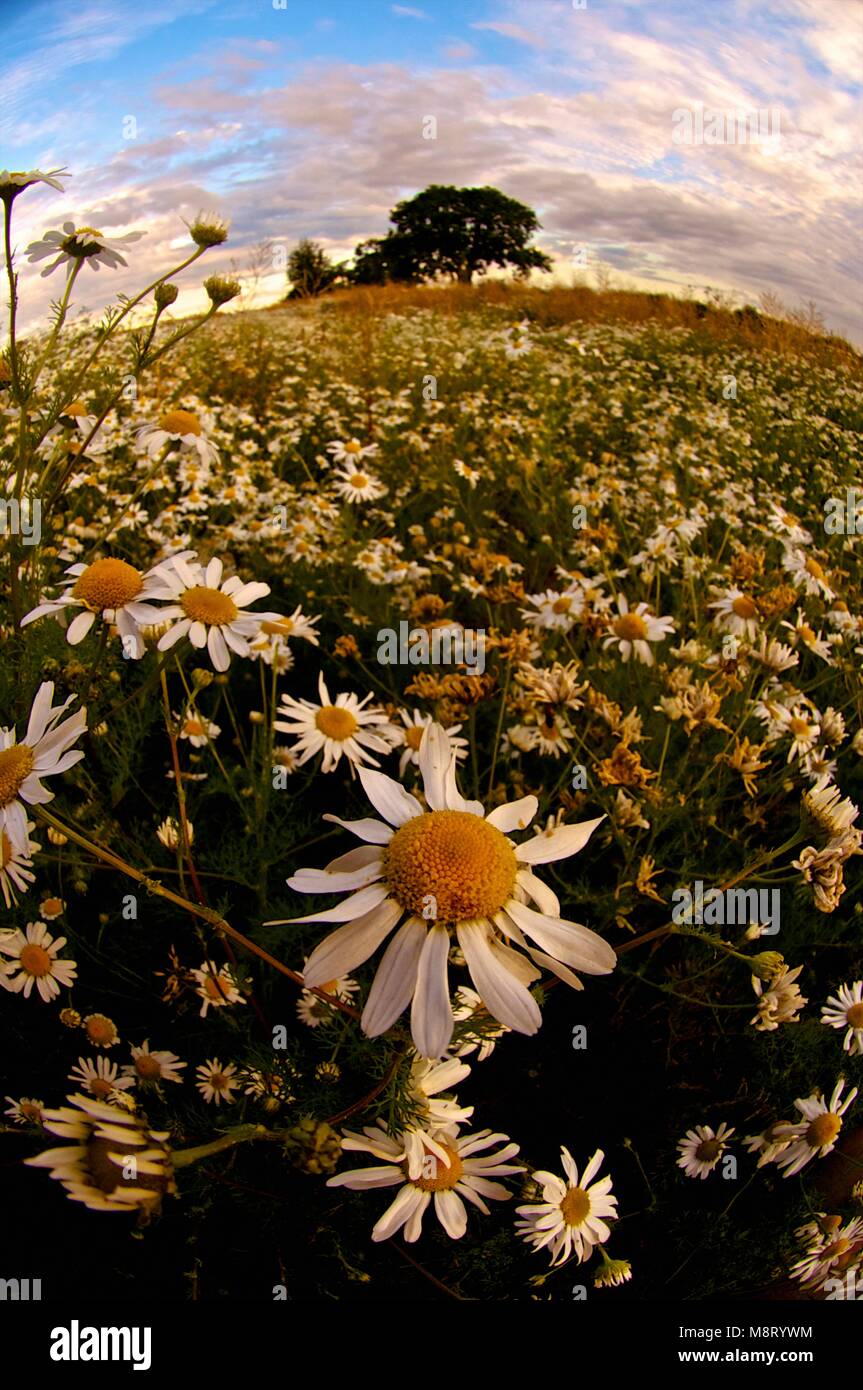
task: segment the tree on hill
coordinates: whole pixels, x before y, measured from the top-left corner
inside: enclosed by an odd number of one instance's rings
[[[491,266],[514,267],[518,275],[526,276],[532,268],[550,270],[551,262],[544,253],[526,244],[540,225],[532,209],[491,187],[473,188],[433,185],[411,198],[398,203],[389,216],[395,227],[384,237],[363,242],[356,250],[351,278],[354,283],[381,283],[388,280],[414,282],[444,274],[464,283],[470,284],[475,274],[487,271]]]
[[[291,287],[288,297],[292,299],[314,297],[331,287],[337,278],[339,271],[331,262],[320,244],[304,237],[292,251],[288,259],[287,274]]]

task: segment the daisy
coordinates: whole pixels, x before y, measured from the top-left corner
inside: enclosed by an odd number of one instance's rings
[[[364,446],[355,437],[345,442],[338,440],[332,441],[326,446],[326,450],[336,463],[350,465],[359,463],[362,459],[374,457],[378,451],[378,444],[372,444]]]
[[[28,1166],[49,1168],[51,1177],[58,1179],[66,1189],[71,1200],[82,1202],[91,1209],[104,1211],[157,1210],[163,1194],[175,1192],[170,1153],[166,1145],[168,1133],[150,1130],[144,1118],[128,1108],[132,1102],[109,1104],[79,1093],[68,1097],[69,1106],[43,1111],[44,1128],[70,1142],[24,1160]]]
[[[804,619],[802,610],[798,609],[795,623],[784,621],[779,625],[790,631],[793,635],[795,645],[802,644],[828,664],[834,664],[831,649],[834,640],[830,638],[823,638],[821,628],[816,632]]]
[[[66,638],[69,645],[78,645],[89,632],[99,616],[104,623],[115,627],[122,643],[125,656],[140,660],[146,650],[140,631],[140,627],[158,624],[162,619],[162,610],[148,602],[155,596],[157,584],[152,572],[142,573],[126,561],[115,558],[102,558],[89,565],[74,564],[65,573],[75,577],[75,582],[56,599],[44,601],[21,620],[22,627],[47,615],[55,615],[70,607],[80,610],[67,627]]]
[[[752,986],[758,998],[758,1012],[749,1022],[759,1031],[774,1031],[782,1024],[801,1021],[797,1016],[808,1001],[801,994],[796,982],[802,970],[802,965],[792,969],[783,964],[767,985],[758,976],[752,975]]]
[[[583,591],[574,583],[562,592],[551,589],[526,596],[536,612],[529,609],[520,610],[521,616],[528,626],[547,630],[569,632],[577,619],[584,612],[585,602]]]
[[[108,1017],[99,1013],[85,1016],[82,1025],[89,1042],[93,1045],[107,1049],[119,1043],[120,1039],[115,1023]]]
[[[0,832],[4,832],[13,848],[26,855],[29,842],[24,804],[39,805],[53,800],[53,794],[42,785],[42,778],[61,774],[83,758],[83,751],[70,749],[86,728],[86,708],[81,709],[64,721],[60,718],[75,698],[72,694],[61,705],[53,706],[54,682],[43,682],[32,705],[26,734],[21,742],[17,742],[14,728],[0,729]]]
[[[453,467],[456,474],[467,480],[472,490],[475,489],[482,475],[481,470],[476,470],[471,468],[460,459],[456,459],[453,463]]]
[[[669,616],[657,617],[649,613],[647,603],[641,602],[631,612],[625,595],[619,594],[617,598],[618,617],[610,619],[611,634],[603,640],[603,649],[617,643],[622,661],[628,662],[633,653],[639,661],[650,666],[654,665],[654,657],[648,643],[662,641],[676,628],[673,619]]]
[[[275,615],[261,623],[261,634],[287,639],[302,638],[314,645],[319,645],[319,635],[315,626],[320,620],[320,616],[308,617],[303,614],[301,606],[298,605],[292,614],[288,616]]]
[[[77,974],[76,961],[58,960],[58,953],[66,943],[66,937],[52,938],[45,924],[37,921],[26,924],[26,933],[17,930],[0,937],[0,951],[12,959],[13,964],[6,967],[6,977],[0,976],[0,983],[10,992],[23,992],[25,998],[29,998],[35,982],[40,998],[47,1003],[59,995],[61,986],[70,987]]]
[[[160,614],[160,620],[173,623],[158,642],[159,651],[168,650],[187,635],[193,647],[199,650],[206,647],[215,670],[222,672],[228,669],[232,652],[242,656],[249,656],[249,639],[257,635],[263,618],[273,618],[273,614],[243,612],[248,604],[270,593],[269,585],[259,582],[244,583],[236,574],[223,581],[223,561],[218,558],[211,559],[206,567],[180,553],[150,571],[162,582],[157,596],[169,604]]]
[[[214,1058],[196,1068],[197,1081],[196,1085],[206,1102],[219,1105],[223,1099],[226,1104],[234,1104],[233,1091],[239,1089],[240,1082],[234,1079],[236,1068],[233,1064],[222,1065],[218,1059]]]
[[[174,716],[179,726],[177,735],[180,740],[188,741],[193,748],[201,748],[216,740],[221,732],[221,727],[208,720],[195,709],[190,708],[182,717]]]
[[[363,708],[373,696],[371,692],[361,700],[354,694],[339,694],[333,703],[321,672],[318,684],[320,706],[308,700],[282,695],[279,713],[282,717],[275,720],[276,731],[299,736],[292,750],[299,754],[298,767],[319,753],[323,753],[321,772],[328,773],[334,770],[343,754],[352,766],[360,766],[367,763],[374,767],[379,765],[366,750],[387,754],[391,748],[390,742],[372,730],[390,727],[387,714],[378,707]]]
[[[12,1119],[14,1123],[23,1125],[28,1124],[41,1125],[44,1108],[44,1102],[32,1098],[22,1097],[16,1101],[10,1096],[4,1096],[6,1100],[10,1102],[10,1107],[3,1112]]]
[[[189,972],[196,983],[196,993],[203,1001],[199,1017],[206,1017],[208,1009],[247,1003],[237,986],[230,969],[226,966],[219,969],[213,964],[205,961],[200,968]]]
[[[27,839],[23,850],[14,846],[5,830],[0,830],[0,887],[7,910],[18,903],[18,893],[24,894],[35,880],[35,876],[32,872],[32,855],[41,848],[40,843],[29,840],[29,834],[35,827],[35,823],[27,819],[26,826]]]
[[[863,981],[859,980],[850,985],[846,984],[841,985],[836,995],[828,997],[827,1002],[822,1008],[821,1022],[836,1029],[847,1028],[842,1048],[852,1056],[863,1056]]]
[[[464,1057],[476,1052],[476,1060],[481,1063],[492,1054],[499,1038],[511,1030],[501,1025],[493,1025],[480,997],[476,991],[467,986],[460,986],[456,991],[457,1006],[453,1009],[453,1017],[456,1022],[472,1019],[478,1011],[484,1015],[482,1029],[478,1029],[474,1035],[467,1029],[467,1040],[458,1046],[456,1056]]]
[[[316,1028],[322,1022],[333,1018],[334,1009],[309,989],[304,989],[297,1003],[297,1012],[299,1019],[309,1027]],[[316,988],[344,1002],[348,1002],[358,990],[359,986],[348,974],[325,982]]]
[[[415,709],[411,711],[403,710],[398,711],[404,730],[394,726],[395,743],[393,747],[402,748],[399,764],[399,777],[403,778],[408,765],[419,766],[419,749],[424,729],[434,721],[430,714],[424,714]],[[451,746],[455,751],[457,760],[462,761],[467,755],[468,741],[457,736],[462,727],[460,723],[444,728]]]
[[[68,1078],[99,1099],[107,1100],[113,1091],[129,1090],[134,1084],[134,1078],[118,1077],[118,1065],[102,1055],[96,1059],[79,1057],[77,1065],[72,1068]]]
[[[200,417],[194,412],[182,409],[175,409],[162,414],[156,422],[147,423],[137,430],[136,439],[138,446],[143,448],[149,458],[153,459],[166,444],[179,444],[183,449],[195,451],[202,462],[209,465],[217,462],[219,458],[219,449],[205,437]]]
[[[759,1154],[757,1167],[762,1167],[774,1161],[778,1155],[786,1149],[794,1133],[794,1123],[787,1121],[779,1121],[770,1125],[760,1134],[746,1137],[747,1152]]]
[[[785,1169],[784,1176],[789,1177],[801,1171],[813,1158],[826,1156],[833,1150],[843,1125],[843,1116],[857,1097],[857,1088],[852,1088],[844,1100],[840,1100],[846,1081],[840,1077],[828,1103],[820,1091],[816,1091],[808,1098],[795,1100],[795,1106],[805,1119],[794,1125],[789,1144],[775,1159],[778,1166]]]
[[[9,204],[25,189],[38,183],[42,183],[59,191],[64,191],[63,184],[59,181],[59,177],[68,177],[67,170],[62,167],[46,173],[37,169],[11,172],[6,169],[0,170],[0,199]]]
[[[806,707],[797,705],[789,709],[781,706],[777,707],[776,722],[781,736],[785,734],[790,735],[791,743],[786,760],[789,764],[796,756],[805,770],[808,765],[808,756],[813,750],[820,733],[820,722],[811,716],[811,712]]]
[[[387,1240],[404,1228],[404,1239],[411,1244],[421,1236],[423,1217],[433,1198],[435,1215],[450,1239],[461,1239],[467,1228],[467,1213],[463,1198],[489,1215],[485,1199],[511,1200],[511,1192],[491,1178],[521,1172],[521,1166],[507,1162],[518,1152],[519,1145],[509,1142],[505,1135],[486,1130],[460,1136],[455,1126],[443,1127],[425,1136],[426,1147],[420,1176],[409,1178],[403,1134],[392,1138],[380,1125],[366,1127],[363,1135],[346,1132],[342,1149],[368,1153],[383,1161],[381,1165],[347,1171],[328,1179],[327,1187],[345,1186],[357,1190],[399,1185],[400,1189],[394,1201],[372,1229],[373,1242]],[[503,1140],[505,1146],[493,1153],[482,1153]]]
[[[470,1074],[470,1066],[454,1057],[436,1061],[414,1055],[407,1091],[415,1112],[415,1120],[402,1133],[407,1163],[407,1173],[410,1178],[420,1177],[427,1152],[435,1153],[446,1166],[448,1161],[446,1149],[441,1147],[432,1136],[432,1132],[450,1126],[457,1128],[473,1116],[474,1106],[462,1107],[453,1093],[451,1098],[440,1093],[450,1091]]]
[[[679,1155],[676,1165],[681,1168],[688,1177],[705,1179],[715,1168],[727,1147],[728,1141],[734,1133],[734,1128],[728,1128],[723,1121],[716,1132],[710,1126],[699,1125],[688,1131],[685,1137],[678,1142]]]
[[[562,1146],[560,1152],[565,1179],[551,1172],[539,1170],[532,1174],[533,1180],[542,1187],[542,1202],[516,1208],[522,1220],[516,1223],[516,1230],[535,1251],[550,1248],[551,1265],[559,1265],[574,1255],[577,1264],[589,1259],[595,1246],[605,1244],[611,1233],[606,1219],[617,1219],[617,1200],[612,1191],[612,1178],[608,1176],[592,1183],[604,1159],[603,1150],[597,1150],[589,1160],[581,1177],[568,1149]]]
[[[120,252],[124,247],[141,239],[146,233],[132,232],[120,237],[108,238],[100,231],[89,227],[76,228],[72,220],[63,223],[62,229],[47,232],[41,240],[31,243],[27,248],[28,259],[31,264],[53,255],[57,258],[40,273],[44,278],[62,265],[79,268],[88,263],[95,272],[103,265],[115,269],[128,263]]]
[[[347,465],[334,475],[334,490],[346,500],[354,503],[375,500],[385,495],[388,490],[373,473],[360,469],[353,465]]]
[[[840,1217],[819,1213],[814,1221],[808,1222],[794,1233],[806,1245],[805,1253],[791,1268],[791,1275],[811,1289],[822,1286],[831,1271],[844,1272],[849,1267],[858,1263],[863,1247],[863,1218],[853,1217],[843,1223]]]
[[[806,593],[812,596],[822,596],[830,601],[835,598],[834,591],[830,588],[825,571],[819,561],[801,549],[789,548],[783,555],[783,568],[790,573],[795,583],[803,588]]]
[[[731,633],[752,643],[756,642],[759,617],[759,611],[754,600],[737,587],[730,589],[719,599],[709,604],[709,608],[715,610],[714,625],[718,631]]]
[[[182,1083],[183,1078],[180,1072],[188,1064],[170,1051],[150,1051],[148,1039],[140,1047],[131,1047],[132,1064],[123,1065],[123,1075],[145,1083],[156,1083],[162,1081]]]
[[[66,904],[64,900],[54,897],[46,897],[41,902],[39,908],[39,918],[47,922],[54,920],[59,917],[65,912]]]
[[[603,818],[541,832],[517,845],[507,833],[527,827],[539,807],[534,795],[496,808],[485,818],[481,802],[464,800],[456,787],[456,759],[441,725],[431,724],[423,734],[418,756],[428,811],[397,782],[383,774],[359,768],[363,790],[384,820],[370,818],[349,822],[326,815],[367,843],[321,869],[301,870],[287,881],[298,892],[348,892],[348,899],[322,912],[294,919],[299,922],[344,922],[312,952],[304,976],[309,986],[351,971],[368,959],[399,923],[379,966],[362,1015],[362,1029],[369,1037],[385,1033],[411,1002],[411,1026],[415,1047],[425,1057],[440,1057],[449,1044],[453,1028],[447,966],[452,934],[456,936],[473,982],[486,1008],[499,1022],[519,1032],[533,1035],[541,1025],[541,1012],[529,989],[544,967],[574,987],[582,987],[571,967],[589,974],[608,974],[617,962],[610,944],[582,925],[562,919],[557,896],[532,873],[534,865],[565,859],[581,850]]]
[[[182,830],[180,823],[174,817],[167,817],[156,830],[156,837],[162,845],[169,849],[175,850],[183,843]],[[190,848],[194,841],[194,824],[187,819],[186,824],[186,831]]]

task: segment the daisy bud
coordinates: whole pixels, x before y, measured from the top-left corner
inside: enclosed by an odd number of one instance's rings
[[[62,832],[53,827],[49,827],[47,833],[48,838],[50,843],[59,847],[68,843],[68,837]]]
[[[249,714],[249,721],[253,724],[263,724],[265,720],[264,714],[260,711],[251,711]]]
[[[605,1257],[604,1263],[600,1270],[595,1274],[594,1286],[598,1288],[616,1286],[631,1279],[631,1263],[626,1260],[616,1260]]]
[[[175,302],[179,293],[178,287],[174,284],[165,282],[157,285],[154,291],[154,298],[157,308],[161,312]]]
[[[770,982],[778,973],[784,964],[784,958],[781,953],[768,951],[747,958],[747,963],[753,974],[765,981]]]
[[[324,1121],[317,1121],[311,1117],[305,1117],[289,1130],[284,1141],[285,1152],[295,1167],[310,1173],[332,1172],[336,1168],[341,1148],[341,1137]]]
[[[241,286],[236,279],[220,276],[212,276],[204,281],[203,286],[213,305],[217,308],[241,294]]]
[[[192,671],[192,680],[194,685],[198,688],[203,688],[208,686],[214,681],[214,673],[204,668],[195,667]]]
[[[61,1010],[59,1015],[60,1023],[69,1028],[79,1028],[82,1024],[82,1017],[78,1011],[70,1007],[66,1007]]]
[[[208,248],[221,244],[228,238],[229,223],[214,214],[201,214],[189,227],[191,237],[199,247]]]

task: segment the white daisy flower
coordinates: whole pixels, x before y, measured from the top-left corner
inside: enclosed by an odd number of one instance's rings
[[[134,1078],[118,1077],[118,1065],[103,1055],[96,1059],[79,1057],[78,1062],[68,1074],[68,1078],[99,1099],[108,1100],[114,1090],[129,1090],[134,1084]]]
[[[460,1058],[476,1053],[476,1061],[482,1062],[492,1055],[498,1039],[511,1030],[502,1025],[489,1026],[485,1019],[483,1028],[476,1033],[475,1039],[468,1037],[458,1048],[456,1054]],[[478,993],[468,986],[460,986],[456,991],[457,1006],[453,1009],[453,1018],[457,1022],[473,1018],[478,1010],[488,1017],[487,1011]]]
[[[42,778],[60,774],[82,759],[83,751],[70,748],[86,729],[86,708],[81,709],[64,721],[61,717],[76,697],[71,694],[61,705],[53,706],[54,682],[43,682],[32,705],[26,735],[17,743],[14,727],[0,730],[0,832],[5,832],[11,845],[25,855],[29,843],[25,805],[41,805],[53,800],[53,795],[42,783]]]
[[[843,1223],[840,1217],[818,1212],[816,1218],[796,1230],[795,1235],[805,1244],[805,1254],[791,1266],[791,1275],[810,1289],[821,1287],[832,1271],[843,1272],[858,1263],[863,1249],[863,1217],[853,1217]]]
[[[863,1056],[863,981],[857,980],[852,985],[842,984],[836,994],[829,996],[821,1011],[821,1023],[836,1029],[847,1029],[842,1047],[852,1056]]]
[[[52,170],[46,173],[37,169],[11,172],[6,169],[0,170],[0,199],[8,203],[29,187],[41,182],[59,191],[64,191],[64,186],[58,179],[69,177],[66,167]]]
[[[663,640],[675,630],[675,623],[670,616],[657,617],[649,613],[647,602],[641,602],[631,612],[625,595],[619,594],[617,598],[618,616],[610,619],[611,634],[603,640],[603,649],[616,643],[622,660],[627,663],[633,654],[641,662],[650,666],[654,664],[654,657],[649,644]]]
[[[844,1100],[840,1100],[846,1081],[840,1077],[828,1103],[820,1091],[816,1091],[808,1098],[795,1100],[795,1106],[804,1118],[801,1122],[794,1125],[789,1144],[776,1158],[777,1165],[785,1169],[784,1176],[789,1177],[799,1172],[814,1158],[827,1156],[833,1150],[843,1126],[843,1116],[857,1097],[857,1088],[852,1088]]]
[[[201,967],[190,971],[190,975],[196,982],[196,993],[203,1001],[199,1017],[206,1017],[209,1008],[217,1008],[247,1003],[237,986],[230,968],[226,966],[219,968],[209,962],[204,962]]]
[[[358,464],[362,459],[374,457],[378,451],[378,444],[372,444],[364,446],[355,437],[347,441],[335,440],[327,444],[326,450],[337,464]]]
[[[215,464],[219,458],[219,449],[205,437],[200,416],[194,412],[182,409],[174,409],[162,414],[156,423],[147,423],[137,431],[136,440],[138,446],[144,449],[149,458],[153,459],[167,443],[180,444],[185,450],[194,450],[205,464]]]
[[[76,645],[82,641],[99,617],[105,623],[116,628],[126,656],[138,660],[144,655],[145,645],[139,629],[162,622],[163,610],[150,604],[160,586],[154,571],[143,573],[126,561],[116,558],[102,558],[88,565],[76,564],[69,567],[65,573],[74,576],[75,582],[56,599],[44,601],[22,619],[22,627],[47,615],[56,615],[70,607],[80,610],[69,624],[66,634],[68,644]]]
[[[831,638],[823,638],[821,628],[816,632],[806,621],[803,615],[802,610],[798,609],[795,623],[784,621],[779,624],[793,633],[794,645],[802,645],[828,664],[834,664],[831,650],[833,642]]]
[[[27,839],[23,850],[14,846],[5,830],[0,830],[0,887],[7,910],[18,903],[18,895],[28,891],[29,887],[35,880],[35,876],[32,872],[32,855],[41,848],[41,844],[29,839],[29,834],[35,827],[35,823],[27,819],[26,826]]]
[[[279,732],[298,736],[292,750],[299,755],[297,765],[302,765],[318,753],[323,752],[322,773],[329,773],[335,769],[343,754],[353,767],[368,764],[376,768],[378,764],[367,750],[383,754],[390,752],[392,743],[378,731],[390,730],[388,715],[378,707],[364,708],[372,697],[371,691],[361,700],[354,694],[341,693],[332,701],[322,672],[318,684],[320,704],[283,694],[274,727]]]
[[[821,596],[829,600],[833,599],[835,595],[829,584],[823,567],[819,561],[802,549],[788,548],[783,555],[783,568],[790,573],[795,583],[804,589],[807,594],[814,596]]]
[[[157,840],[166,848],[176,850],[183,842],[182,826],[178,820],[169,816],[159,826],[156,831]],[[194,824],[187,819],[186,824],[186,831],[189,847],[194,843]]]
[[[335,491],[347,501],[355,503],[375,500],[387,494],[387,489],[371,471],[350,464],[338,470],[334,476],[333,486]]]
[[[771,1124],[760,1134],[746,1137],[747,1152],[759,1155],[757,1164],[759,1168],[774,1161],[778,1155],[786,1149],[794,1133],[794,1121],[779,1121]]]
[[[174,716],[178,724],[178,731],[177,736],[180,740],[189,742],[191,747],[196,748],[206,747],[210,743],[215,741],[221,733],[221,727],[206,719],[197,709],[189,708],[183,716]]]
[[[187,1065],[186,1061],[181,1061],[177,1055],[170,1051],[150,1051],[148,1039],[140,1047],[131,1046],[132,1063],[124,1065],[122,1069],[124,1075],[143,1083],[156,1083],[162,1081],[181,1083],[183,1078],[180,1073]]]
[[[385,1033],[410,1003],[413,1041],[421,1056],[439,1058],[449,1045],[454,1024],[448,982],[448,957],[454,934],[464,955],[471,978],[487,1009],[501,1023],[523,1034],[535,1034],[541,1023],[541,1012],[529,989],[544,967],[577,989],[582,987],[573,969],[590,974],[608,974],[617,962],[609,943],[582,925],[562,919],[557,895],[533,874],[533,866],[567,858],[581,850],[604,817],[574,825],[562,825],[517,844],[508,835],[530,824],[539,808],[534,795],[498,807],[485,816],[480,802],[464,800],[455,783],[456,757],[440,724],[425,729],[418,756],[428,811],[396,781],[381,773],[358,768],[362,788],[383,819],[344,821],[334,815],[325,816],[366,842],[324,868],[300,870],[288,880],[289,886],[302,893],[349,893],[341,903],[297,922],[346,922],[315,949],[306,967],[305,980],[310,986],[348,972],[365,962],[401,922],[384,953],[362,1015],[362,1028],[369,1037]]]
[[[300,998],[297,1002],[297,1013],[300,1021],[313,1029],[333,1017],[334,1009],[310,989],[303,989]],[[358,983],[348,975],[342,975],[315,987],[343,1002],[349,1002],[359,988]]]
[[[735,586],[728,590],[717,600],[707,606],[715,611],[714,626],[719,632],[726,632],[745,639],[751,643],[756,642],[760,614],[757,605],[751,597]]]
[[[102,265],[114,269],[127,264],[120,250],[141,239],[146,233],[134,232],[118,237],[108,238],[102,232],[87,226],[76,228],[72,220],[63,223],[62,229],[47,232],[41,240],[31,243],[27,248],[28,261],[32,264],[53,255],[55,259],[40,273],[43,278],[62,265],[77,266],[88,264],[96,272]]]
[[[453,463],[453,467],[455,472],[469,483],[471,489],[475,489],[482,475],[481,471],[473,469],[461,460],[456,458]]]
[[[705,1179],[717,1165],[726,1149],[729,1140],[735,1131],[722,1122],[715,1133],[711,1126],[697,1125],[686,1133],[685,1137],[678,1142],[679,1156],[676,1163],[688,1177]]]
[[[196,1068],[197,1081],[196,1086],[206,1102],[219,1105],[223,1099],[226,1104],[234,1104],[233,1091],[239,1089],[240,1082],[234,1079],[236,1071],[234,1064],[222,1065],[216,1057]]]
[[[520,613],[527,626],[553,631],[569,632],[585,607],[584,593],[579,585],[573,584],[563,591],[548,589],[540,593],[527,595],[528,602],[533,605],[533,609],[521,609]]]
[[[269,585],[255,581],[244,583],[236,574],[223,581],[223,561],[218,558],[211,559],[206,567],[180,553],[150,571],[160,581],[156,596],[169,604],[160,614],[160,621],[173,624],[157,643],[160,651],[168,650],[187,635],[196,650],[206,648],[215,669],[222,672],[229,668],[232,652],[241,656],[249,656],[249,640],[256,636],[264,619],[271,619],[276,615],[243,611],[250,603],[270,593]]]
[[[0,935],[0,952],[9,957],[12,963],[6,966],[6,975],[0,974],[0,984],[10,992],[22,992],[28,999],[35,984],[41,999],[47,1003],[59,995],[61,986],[70,987],[77,974],[76,961],[58,959],[58,955],[66,943],[66,937],[52,938],[44,922],[28,922],[25,933],[17,930]]]
[[[512,1193],[491,1178],[522,1172],[521,1166],[507,1162],[518,1152],[519,1145],[507,1141],[507,1136],[487,1130],[459,1136],[455,1126],[446,1126],[424,1136],[425,1149],[420,1176],[408,1177],[404,1135],[391,1136],[379,1125],[366,1127],[363,1135],[346,1132],[342,1149],[369,1153],[382,1161],[381,1165],[346,1171],[328,1179],[327,1187],[345,1186],[357,1190],[399,1185],[400,1189],[394,1201],[372,1229],[372,1241],[381,1242],[404,1230],[404,1240],[411,1244],[421,1236],[423,1216],[433,1199],[437,1219],[450,1239],[460,1239],[467,1230],[467,1214],[464,1199],[489,1215],[485,1199],[510,1200]],[[483,1153],[502,1140],[505,1146],[493,1153]]]
[[[270,636],[279,637],[286,640],[303,638],[315,646],[319,645],[319,635],[315,626],[320,620],[320,616],[308,617],[303,614],[301,606],[298,605],[292,614],[288,616],[275,615],[261,623],[261,633]]]
[[[807,755],[811,753],[820,734],[820,722],[805,706],[796,705],[791,708],[778,705],[775,721],[780,731],[780,737],[786,733],[792,741],[785,762],[790,763],[797,757],[804,768],[808,768]]]
[[[401,708],[398,712],[405,729],[394,726],[394,747],[402,749],[399,764],[399,777],[403,777],[408,766],[419,766],[419,749],[424,729],[433,722],[433,716],[415,709],[410,711]],[[455,750],[457,761],[462,761],[467,756],[468,740],[457,736],[463,725],[457,724],[446,727],[445,731],[451,746]]]
[[[539,1170],[533,1172],[532,1179],[542,1187],[542,1202],[518,1207],[517,1212],[522,1219],[516,1225],[516,1230],[535,1251],[549,1249],[552,1266],[561,1264],[573,1255],[578,1264],[588,1259],[596,1246],[604,1244],[612,1234],[606,1221],[617,1219],[617,1200],[612,1192],[612,1179],[609,1175],[593,1183],[604,1159],[603,1150],[597,1150],[589,1160],[581,1177],[568,1149],[562,1146],[560,1152],[565,1179],[551,1172]]]
[[[12,1119],[14,1123],[24,1125],[28,1124],[41,1125],[44,1108],[44,1102],[33,1098],[21,1097],[16,1101],[10,1095],[3,1098],[10,1102],[10,1106],[3,1113]]]

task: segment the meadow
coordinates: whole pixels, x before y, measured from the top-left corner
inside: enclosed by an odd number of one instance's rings
[[[60,1294],[82,1284],[102,1298],[420,1300],[845,1298],[863,1271],[863,936],[858,808],[863,790],[863,373],[849,345],[774,318],[635,294],[498,286],[348,291],[309,304],[175,321],[168,302],[132,333],[67,322],[3,359],[5,495],[0,682],[0,873],[8,1244]],[[40,1212],[39,1259],[27,1242]]]

